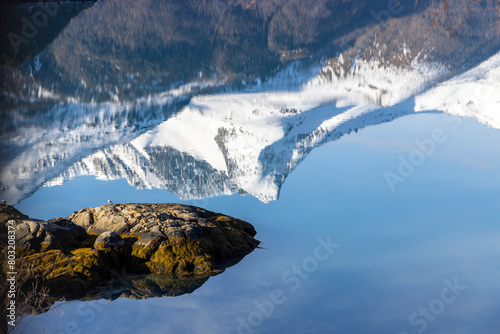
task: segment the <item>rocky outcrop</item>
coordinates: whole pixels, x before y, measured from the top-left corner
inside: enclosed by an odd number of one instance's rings
[[[65,219],[57,218],[47,222],[39,220],[25,219],[16,224],[16,245],[21,247],[24,249],[31,249],[37,251],[42,251],[50,249],[64,249],[77,248],[81,242],[85,239],[86,233],[84,229]]]
[[[104,250],[125,245],[124,241],[116,232],[112,231],[106,231],[108,232],[104,232],[97,237],[95,242],[94,243],[94,248],[100,250]]]
[[[164,273],[176,275],[197,274],[204,274],[218,271],[218,264],[246,255],[259,244],[253,237],[256,233],[252,225],[244,221],[196,207],[176,204],[111,204],[99,207],[83,209],[72,214],[68,219],[78,225],[86,229],[88,234],[97,235],[102,233],[113,232],[131,241],[131,255],[135,261],[144,265],[153,273]]]
[[[140,293],[141,286],[156,286],[159,295],[175,295],[193,291],[211,276],[220,273],[228,266],[234,264],[257,247],[259,243],[254,237],[256,233],[252,225],[241,220],[193,206],[174,204],[111,204],[99,207],[83,209],[66,218],[56,218],[46,221],[31,219],[8,205],[0,203],[0,215],[3,227],[11,219],[15,219],[17,264],[20,275],[28,271],[37,273],[42,279],[42,285],[49,287],[52,297],[79,298],[93,296],[111,298],[118,296],[137,298],[146,298],[157,293]],[[106,292],[111,283],[114,293]],[[128,279],[142,274],[141,279]],[[175,290],[169,292],[169,285]]]
[[[0,235],[5,237],[6,239],[7,233],[7,225],[8,221],[12,219],[19,220],[29,219],[29,217],[23,214],[19,211],[13,207],[2,203],[0,205]],[[2,240],[0,241],[3,241],[3,237]]]
[[[0,203],[0,224],[1,226],[5,226],[8,221],[12,219],[16,220],[20,220],[29,219],[29,217],[23,214],[12,206],[2,203],[1,205]]]

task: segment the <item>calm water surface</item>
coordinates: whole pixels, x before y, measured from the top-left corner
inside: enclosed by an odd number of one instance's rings
[[[61,3],[55,19],[50,19],[16,51],[5,37],[7,32],[23,35],[22,17],[44,16],[42,4],[9,8],[10,22],[2,32],[0,98],[0,196],[25,214],[40,219],[69,216],[74,210],[108,203],[171,202],[191,204],[246,220],[254,225],[262,246],[191,293],[173,297],[58,302],[46,313],[27,317],[13,332],[26,334],[149,333],[206,333],[479,334],[499,334],[500,284],[500,119],[498,113],[500,90],[500,45],[497,1],[402,1],[397,8],[394,1],[322,0],[192,1],[170,0],[102,0],[70,7]]]
[[[500,254],[498,216],[500,201],[497,190],[500,186],[500,147],[489,145],[500,140],[500,133],[471,120],[446,118],[439,114],[409,116],[391,123],[366,129],[315,149],[285,182],[279,200],[265,204],[250,196],[232,195],[185,202],[163,190],[136,190],[123,180],[104,182],[91,177],[76,178],[60,186],[43,188],[16,206],[23,212],[44,218],[69,215],[74,207],[100,205],[110,196],[115,202],[179,202],[203,206],[211,210],[224,212],[251,222],[256,227],[262,247],[219,276],[213,277],[192,294],[143,300],[116,299],[112,300],[58,302],[48,313],[31,317],[26,332],[65,333],[101,333],[106,332],[143,333],[417,333],[424,330],[430,333],[498,333],[499,261]],[[414,141],[427,139],[435,128],[443,129],[447,138],[421,166],[392,192],[383,175],[388,171],[396,171],[400,162],[399,157],[408,157],[416,148]],[[332,254],[323,251],[315,258],[316,247],[329,240],[333,241]],[[443,292],[450,284],[458,289]],[[294,272],[294,265],[303,269]]]

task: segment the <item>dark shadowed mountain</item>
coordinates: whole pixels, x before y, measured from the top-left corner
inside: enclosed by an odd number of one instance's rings
[[[59,36],[36,60],[42,66],[34,71],[35,64],[28,63],[13,71],[3,71],[2,93],[12,96],[38,97],[40,89],[48,91],[64,100],[71,98],[86,101],[126,100],[169,89],[180,84],[200,80],[212,79],[226,83],[231,83],[269,77],[284,65],[283,61],[312,56],[316,60],[332,58],[342,52],[354,58],[372,59],[375,48],[374,39],[386,46],[377,57],[386,62],[408,62],[403,59],[395,59],[403,42],[415,54],[421,52],[434,59],[448,62],[451,68],[469,67],[486,58],[498,49],[499,41],[494,39],[498,32],[496,6],[493,0],[475,3],[464,13],[465,0],[455,1],[434,27],[433,22],[440,11],[436,1],[419,1],[416,9],[412,0],[402,0],[398,7],[395,0],[358,1],[350,0],[321,0],[309,2],[294,0],[227,0],[203,1],[103,0],[74,18]],[[448,25],[458,30],[453,34],[449,33]]]

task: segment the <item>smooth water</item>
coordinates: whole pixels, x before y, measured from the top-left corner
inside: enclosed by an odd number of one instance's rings
[[[186,203],[240,218],[253,224],[262,245],[235,265],[208,280],[194,292],[173,297],[57,302],[48,312],[24,318],[12,332],[28,334],[147,333],[209,333],[482,334],[499,333],[500,284],[500,137],[498,111],[500,91],[498,5],[495,1],[421,1],[352,0],[230,0],[197,1],[171,0],[101,0],[78,5],[56,2],[57,15],[50,19],[43,4],[22,6],[1,16],[10,16],[0,38],[0,198],[33,218],[65,217],[82,208],[114,203]],[[27,37],[22,50],[15,51],[6,36],[9,31]],[[36,36],[26,36],[25,21],[38,22]]]
[[[440,114],[424,114],[404,117],[391,123],[370,127],[314,149],[284,182],[279,200],[265,204],[250,196],[231,195],[184,202],[165,190],[136,190],[123,180],[101,181],[89,176],[78,177],[59,186],[44,187],[15,206],[23,212],[41,218],[69,215],[74,208],[101,205],[110,197],[115,203],[136,202],[179,202],[197,205],[247,220],[255,226],[262,245],[235,266],[212,278],[193,293],[180,296],[134,300],[127,299],[59,302],[46,313],[29,318],[25,333],[395,333],[497,333],[500,267],[499,225],[500,147],[491,144],[500,141],[500,132],[468,119],[445,117]],[[403,183],[397,183],[393,193],[384,174],[389,171],[396,173],[402,158],[407,160],[418,148],[414,141],[430,139],[435,129],[442,129],[444,138]]]

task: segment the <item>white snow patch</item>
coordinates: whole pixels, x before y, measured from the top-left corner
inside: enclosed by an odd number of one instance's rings
[[[439,110],[455,116],[464,116],[473,118],[482,123],[494,128],[500,129],[500,52],[478,66],[439,85],[416,97],[415,102],[415,111],[434,110]]]

